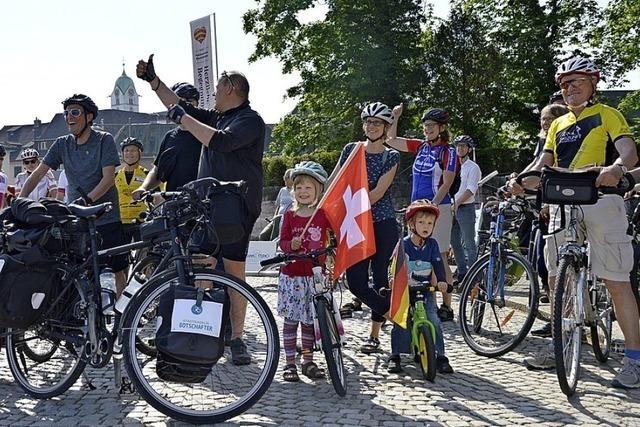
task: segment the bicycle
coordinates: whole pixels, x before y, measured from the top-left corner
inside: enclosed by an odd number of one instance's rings
[[[320,342],[320,348],[324,354],[333,388],[339,396],[344,397],[347,391],[347,377],[342,350],[344,343],[344,331],[338,307],[333,296],[333,292],[336,288],[330,272],[323,275],[322,257],[326,255],[333,256],[334,247],[330,246],[326,248],[298,254],[282,254],[267,260],[260,261],[262,266],[284,263],[305,259],[313,262],[313,280],[315,292],[313,297],[314,305],[314,318],[317,322],[316,335],[316,343]]]
[[[279,337],[274,318],[267,304],[252,287],[236,278],[214,270],[194,266],[190,246],[192,231],[188,236],[183,233],[185,224],[192,221],[214,233],[209,217],[211,204],[199,194],[215,186],[229,185],[210,178],[196,181],[177,192],[164,192],[163,214],[141,227],[142,234],[154,237],[142,241],[99,251],[95,220],[111,208],[110,203],[87,207],[69,205],[71,217],[51,227],[60,226],[67,240],[72,242],[88,234],[89,246],[88,255],[71,257],[66,250],[56,254],[58,282],[54,300],[36,323],[26,330],[32,335],[25,339],[24,332],[10,330],[7,339],[7,352],[10,369],[18,384],[31,396],[42,399],[62,394],[75,383],[88,364],[96,368],[105,367],[113,356],[115,384],[124,384],[122,373],[123,364],[133,386],[150,405],[172,418],[193,423],[212,423],[224,421],[245,411],[263,395],[271,384],[276,371],[279,352]],[[196,282],[202,287],[235,291],[248,301],[245,323],[248,331],[246,341],[252,352],[253,362],[250,366],[236,366],[222,360],[214,365],[204,381],[197,383],[179,383],[160,379],[155,351],[152,356],[138,348],[139,337],[152,336],[161,320],[158,316],[159,299],[176,285],[193,286]],[[165,241],[171,242],[171,248],[162,260],[173,267],[150,278],[132,298],[121,315],[116,314],[113,330],[109,331],[105,325],[109,316],[104,314],[100,282],[100,259],[153,245]],[[27,340],[56,346],[56,352],[43,363],[32,362],[24,355],[23,344]]]
[[[511,244],[511,235],[517,228],[517,224],[521,216],[529,209],[529,202],[523,198],[509,198],[491,206],[493,218],[487,242],[488,252],[481,256],[470,268],[462,283],[459,307],[459,326],[464,340],[475,353],[488,357],[498,357],[512,350],[522,342],[529,332],[537,315],[539,290],[537,277],[534,269],[527,259]]]
[[[580,373],[580,361],[582,342],[582,326],[590,327],[591,343],[596,359],[602,363],[607,361],[611,348],[611,337],[613,317],[612,299],[604,284],[591,272],[590,245],[587,239],[579,244],[578,213],[582,205],[595,204],[602,193],[622,195],[633,188],[634,182],[632,175],[625,174],[616,188],[596,188],[595,181],[598,175],[597,171],[579,172],[567,172],[546,167],[541,174],[541,197],[543,202],[558,205],[561,216],[561,229],[564,228],[566,242],[559,247],[558,275],[555,287],[552,326],[556,371],[560,387],[565,395],[572,396],[575,392]],[[565,222],[565,206],[569,209],[569,217]]]

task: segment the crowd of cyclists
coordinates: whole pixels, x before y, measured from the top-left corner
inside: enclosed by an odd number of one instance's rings
[[[346,277],[350,292],[371,309],[371,329],[360,350],[365,353],[380,351],[382,324],[389,320],[390,298],[382,289],[389,288],[389,262],[395,246],[401,238],[411,271],[435,276],[442,294],[441,306],[435,305],[435,295],[427,295],[428,315],[437,326],[437,366],[440,373],[454,372],[446,356],[440,322],[453,321],[452,296],[445,285],[463,281],[466,273],[477,257],[476,207],[481,171],[472,154],[478,143],[471,135],[450,135],[448,110],[438,107],[428,109],[422,116],[424,139],[398,137],[397,128],[403,111],[402,104],[392,109],[378,101],[365,106],[361,113],[364,141],[346,144],[331,175],[314,161],[302,162],[285,174],[286,187],[278,194],[278,213],[283,215],[279,246],[286,253],[315,250],[324,242],[330,226],[322,214],[316,213],[316,205],[358,144],[364,144],[376,254],[347,268]],[[64,115],[70,134],[57,139],[44,156],[30,147],[19,153],[25,170],[17,176],[15,196],[32,198],[54,197],[84,206],[109,201],[117,207],[100,218],[97,225],[105,249],[140,239],[137,224],[145,205],[136,201],[145,193],[158,188],[172,191],[197,178],[212,177],[225,181],[248,181],[242,240],[210,251],[202,249],[208,257],[201,262],[214,266],[221,259],[226,272],[243,281],[250,234],[261,211],[263,179],[262,162],[265,124],[249,104],[249,82],[240,72],[223,72],[216,86],[215,110],[198,108],[199,92],[187,82],[168,87],[156,74],[152,56],[137,63],[137,76],[147,82],[168,110],[168,118],[179,125],[165,135],[150,172],[140,164],[143,142],[129,137],[120,143],[120,154],[111,135],[91,127],[99,113],[96,104],[86,95],[75,94],[63,101]],[[597,101],[594,96],[601,73],[588,58],[576,57],[562,63],[555,76],[561,95],[541,111],[541,127],[534,158],[524,171],[553,166],[574,170],[589,168],[598,170],[597,186],[615,186],[627,170],[640,181],[636,146],[627,122],[618,111]],[[605,282],[614,302],[616,317],[625,339],[624,363],[611,384],[616,387],[640,389],[640,326],[637,306],[629,278],[634,263],[623,197],[610,195],[583,209],[581,227],[592,248],[593,272]],[[285,361],[283,376],[286,381],[299,381],[295,358],[297,329],[301,324],[303,357],[302,373],[313,380],[325,375],[313,360],[312,270],[310,265],[298,261],[283,268],[279,280],[277,312],[284,318],[283,337]],[[408,235],[402,237],[390,191],[400,162],[399,152],[413,153],[411,203],[405,214]],[[231,325],[229,340],[234,365],[251,364],[251,355],[243,340],[246,300],[230,291]],[[562,233],[544,234],[539,273],[551,305],[557,272],[557,249],[562,243]],[[523,362],[529,369],[554,369],[553,344]],[[399,354],[406,352],[402,329],[394,327],[389,372],[401,371]],[[118,293],[124,289],[129,260],[121,255],[108,261],[115,274]],[[561,227],[557,205],[542,209],[541,218],[551,233]],[[514,196],[539,184],[535,179],[525,179],[520,186],[513,175],[506,186]],[[0,172],[0,206],[10,203],[6,174]],[[51,172],[63,166],[65,175],[58,183]],[[536,335],[551,336],[551,326],[546,324]],[[454,275],[448,263],[451,248],[456,267]],[[0,146],[0,163],[7,152]]]

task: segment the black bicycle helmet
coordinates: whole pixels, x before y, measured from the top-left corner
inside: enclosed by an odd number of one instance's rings
[[[137,139],[132,137],[128,137],[123,140],[120,144],[121,151],[122,149],[123,151],[125,147],[130,146],[136,146],[140,151],[144,151],[142,142]]]
[[[199,101],[200,95],[197,89],[192,85],[186,82],[179,82],[172,86],[171,90],[179,97],[190,101],[192,100]]]
[[[441,108],[430,108],[423,114],[421,120],[423,123],[428,120],[431,120],[441,124],[447,124],[449,120],[449,113],[445,110]]]
[[[472,149],[476,147],[477,145],[476,141],[471,137],[468,135],[459,135],[454,139],[453,144],[455,146],[462,143],[462,144],[466,144],[468,147]]]
[[[93,120],[95,120],[98,114],[98,108],[91,98],[86,95],[82,94],[75,94],[68,98],[63,101],[63,106],[65,109],[70,105],[79,105],[83,107],[85,113],[93,113]]]

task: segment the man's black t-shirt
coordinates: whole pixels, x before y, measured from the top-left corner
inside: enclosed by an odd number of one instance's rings
[[[210,110],[200,109],[181,101],[180,105],[185,108],[186,112],[200,122],[210,125],[216,129],[208,146],[203,148],[198,177],[212,177],[224,181],[232,181],[243,180],[247,181],[248,187],[246,200],[249,213],[254,219],[258,217],[261,211],[263,176],[262,163],[265,133],[265,123],[258,113],[250,108],[248,101],[237,107],[221,113]]]
[[[161,143],[159,152],[153,164],[158,168],[159,176],[166,179],[166,191],[173,191],[187,183],[197,179],[198,170],[201,152],[203,146],[190,132],[182,130],[178,127],[168,132],[164,137]],[[170,162],[160,162],[160,158],[166,150],[172,150],[167,154],[176,161]],[[169,164],[169,170],[165,171],[160,170],[160,163],[163,165]]]

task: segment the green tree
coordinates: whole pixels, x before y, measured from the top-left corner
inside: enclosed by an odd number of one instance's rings
[[[419,0],[378,1],[372,0],[352,1],[348,0],[262,0],[257,7],[244,15],[244,31],[257,36],[256,48],[250,61],[273,55],[281,61],[284,72],[299,72],[302,79],[300,84],[289,89],[287,95],[300,99],[296,110],[275,127],[273,133],[274,149],[287,154],[292,154],[318,149],[333,149],[342,147],[346,142],[363,138],[359,111],[367,102],[382,101],[391,106],[403,99],[414,96],[421,86],[422,30],[431,12]],[[320,4],[326,5],[327,12],[323,20],[303,24],[298,18],[299,13]]]

